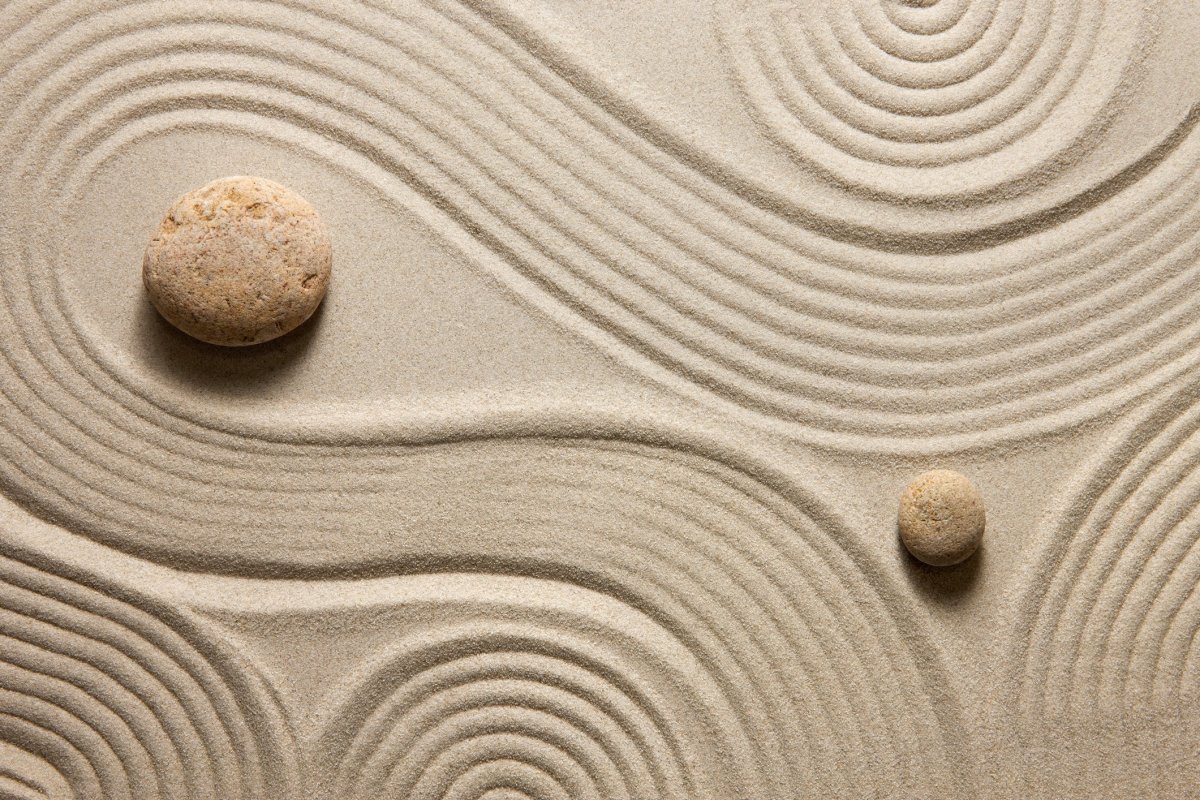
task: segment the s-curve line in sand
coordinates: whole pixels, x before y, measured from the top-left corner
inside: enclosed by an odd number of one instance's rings
[[[985,447],[1065,429],[1124,408],[1158,385],[1196,366],[1196,168],[1195,114],[1184,114],[1141,151],[1067,187],[1061,198],[1031,197],[1012,235],[985,234],[966,250],[939,244],[935,255],[892,243],[888,233],[849,242],[826,224],[804,224],[681,159],[599,94],[592,96],[525,30],[511,27],[497,10],[425,3],[400,17],[365,7],[267,7],[237,3],[171,12],[135,2],[86,16],[47,42],[42,27],[19,31],[5,75],[11,109],[0,141],[9,160],[4,205],[18,232],[80,221],[28,219],[34,209],[61,209],[98,163],[138,141],[186,124],[298,143],[301,130],[317,131],[347,154],[403,181],[430,204],[437,225],[465,230],[484,250],[481,266],[529,304],[604,348],[626,366],[755,427],[835,449],[926,452]],[[1079,74],[1074,86],[1026,96],[1024,77],[989,71],[970,48],[993,44],[946,29],[979,74],[980,109],[1015,96],[1033,126],[996,151],[998,168],[1049,191],[1067,163],[1034,147],[1062,114],[1080,133],[1070,163],[1093,151],[1137,76],[1138,43],[1154,31],[1152,18],[1130,25],[1111,40],[1119,55],[1107,65],[1094,44],[1129,18],[1129,8],[1115,2],[1054,4],[1052,30],[1074,31],[1070,46],[1024,47],[1032,74]],[[64,256],[43,236],[37,242],[10,241],[6,296],[22,338],[38,348],[55,300],[28,294]],[[1000,129],[1008,118],[995,109],[973,121],[959,119],[932,76],[931,91],[930,119],[945,117],[955,170],[984,174],[965,142]],[[956,217],[960,199],[905,197],[894,205],[951,203],[936,218]],[[870,202],[847,189],[837,208],[869,217]],[[1109,99],[1100,108],[1066,101],[1072,90]],[[898,113],[878,97],[870,113],[891,121]],[[876,53],[861,41],[850,54],[861,60]],[[972,207],[988,217],[990,189]],[[813,92],[827,80],[798,75]],[[58,326],[59,348],[78,351]],[[1054,47],[1070,70],[1052,70]],[[337,48],[313,31],[338,32]],[[735,68],[745,52],[729,44]],[[913,243],[934,235],[916,226]],[[1004,3],[1002,23],[1016,24]],[[867,135],[891,142],[872,126]]]

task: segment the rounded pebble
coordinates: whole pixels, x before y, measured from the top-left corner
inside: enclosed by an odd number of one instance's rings
[[[939,469],[924,473],[909,484],[900,499],[899,530],[902,540],[911,554],[924,563],[936,566],[946,566],[959,563],[970,557],[980,545],[985,530],[985,512],[982,499],[977,489],[966,477],[955,471]]]
[[[146,249],[143,264],[143,281],[152,303],[166,320],[190,335],[213,344],[231,346],[251,345],[274,339],[298,327],[314,313],[326,293],[332,268],[332,249],[329,236],[315,209],[296,193],[275,182],[258,177],[238,176],[219,179],[182,196],[169,210]]]

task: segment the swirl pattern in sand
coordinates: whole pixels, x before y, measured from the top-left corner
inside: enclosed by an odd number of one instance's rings
[[[852,189],[904,201],[961,200],[1019,192],[1088,152],[1122,106],[1145,47],[1153,12],[1141,3],[1079,0],[1045,3],[1024,0],[950,1],[912,4],[866,1],[824,4],[773,0],[740,0],[727,10],[727,42],[736,71],[757,119],[797,158]]]
[[[56,247],[65,230],[104,229],[103,210],[80,200],[98,169],[150,139],[205,127],[237,139],[268,138],[390,193],[415,192],[432,225],[468,242],[465,254],[530,304],[670,390],[762,430],[841,449],[929,451],[988,445],[1062,429],[1113,411],[1196,364],[1196,166],[1200,150],[1187,109],[1150,127],[1151,140],[1127,153],[1074,146],[1072,163],[1002,161],[1003,182],[1034,175],[1040,194],[1014,197],[1007,207],[987,193],[969,220],[950,207],[901,223],[851,193],[829,207],[838,219],[766,199],[726,174],[684,162],[630,115],[615,114],[544,47],[496,11],[439,2],[392,14],[353,4],[335,9],[232,3],[200,8],[133,3],[81,14],[70,4],[57,4],[11,31],[4,130],[5,293],[14,431],[63,407],[55,386],[80,381],[82,420],[113,399],[123,428],[143,427],[136,440],[163,440],[162,397],[149,398],[137,366],[79,338],[78,305],[95,301],[58,286],[64,274],[89,269],[85,255]],[[1027,54],[1035,72],[1064,37],[1062,58],[1086,52],[1114,25],[1118,59],[1083,58],[1075,85],[1124,84],[1141,74],[1122,59],[1152,47],[1154,25],[1129,16],[1111,3],[1029,4],[999,3],[987,29],[1046,13],[1073,32]],[[1089,141],[1104,132],[1119,94],[1078,124]],[[1027,113],[1081,113],[1079,103],[1061,101],[1047,111],[1040,85]],[[42,403],[25,401],[23,383],[37,374]],[[1013,142],[1021,154],[1034,152],[1022,142],[1059,123],[1045,122]],[[966,155],[948,168],[985,176]],[[1082,175],[1058,177],[1090,153]],[[945,35],[967,48],[954,26]],[[889,174],[874,160],[866,173]]]
[[[1183,385],[1126,424],[1121,436],[1080,474],[1027,578],[1029,585],[1023,607],[1029,632],[1026,656],[1013,662],[1024,666],[1022,709],[1053,718],[1097,711],[1118,715],[1150,710],[1172,714],[1194,706],[1200,694],[1200,660],[1197,656],[1200,604],[1196,589],[1200,576],[1200,478],[1193,467],[1200,456],[1200,409],[1194,405],[1195,385]]]
[[[712,55],[688,80],[712,103],[677,119],[670,101],[566,42],[599,34],[599,13],[668,15],[686,4],[527,4],[506,0],[211,0],[14,0],[0,12],[0,490],[66,532],[2,537],[34,552],[4,561],[0,626],[15,644],[0,651],[0,792],[111,797],[314,796],[621,797],[971,796],[994,782],[984,743],[1069,787],[1079,766],[1044,754],[1062,731],[1112,730],[1111,771],[1193,753],[1195,722],[1171,714],[1196,700],[1193,419],[1180,393],[1138,418],[1089,471],[1038,546],[1017,609],[1003,598],[1028,507],[1054,476],[983,461],[1070,431],[1083,437],[1200,370],[1200,160],[1194,48],[1200,17],[1190,0],[818,2],[719,0],[673,20],[684,50]],[[275,176],[329,212],[371,207],[379,231],[409,218],[495,294],[609,369],[603,391],[548,369],[499,401],[503,358],[458,396],[355,398],[369,344],[390,364],[414,357],[400,334],[427,321],[381,315],[375,330],[324,343],[303,396],[240,404],[212,399],[233,356],[197,355],[158,371],[96,320],[137,323],[106,307],[131,300],[148,225],[201,173],[227,174],[272,152]],[[937,596],[891,551],[894,518],[874,515],[884,473],[932,454],[961,456],[1002,477],[980,599]],[[359,596],[410,582],[428,593],[404,630],[363,635],[366,659],[305,699],[299,653],[345,631],[290,633],[295,607],[269,612],[244,658],[211,632],[196,596],[230,585],[300,604],[321,585]],[[336,247],[340,284],[369,296],[384,272],[418,276],[424,256],[384,257],[349,236]],[[157,577],[152,596],[58,563],[71,549]],[[1009,640],[979,643],[961,629],[994,626],[996,609],[1016,615]],[[1120,748],[1130,729],[1159,749],[1138,763]],[[249,363],[284,370],[311,339]],[[284,644],[275,672],[264,668],[266,628]],[[349,313],[333,289],[319,332]],[[1013,692],[985,698],[1003,711],[978,710],[980,693],[1002,680]],[[649,35],[643,54],[624,65],[657,73]],[[388,596],[366,612],[411,608]],[[253,618],[249,599],[221,623]]]
[[[0,789],[14,788],[15,797],[162,798],[290,798],[297,771],[295,747],[266,687],[230,649],[205,635],[197,622],[173,609],[171,627],[136,601],[129,602],[20,560],[6,557],[0,563],[0,759]]]

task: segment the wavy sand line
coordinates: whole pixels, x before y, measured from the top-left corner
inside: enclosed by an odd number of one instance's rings
[[[678,452],[643,453],[624,445],[530,447],[531,463],[512,464],[507,443],[491,454],[474,442],[468,455],[475,472],[450,464],[430,482],[443,483],[446,503],[433,496],[421,505],[443,508],[433,529],[409,527],[410,548],[390,570],[435,573],[419,577],[425,588],[409,590],[429,608],[460,608],[448,571],[469,571],[458,579],[488,603],[504,605],[486,628],[494,632],[515,615],[550,626],[539,599],[552,591],[572,593],[563,613],[609,608],[622,619],[611,634],[652,624],[703,667],[733,710],[715,728],[744,731],[758,780],[779,790],[770,796],[792,796],[804,788],[837,787],[852,795],[882,785],[934,794],[966,786],[968,729],[956,715],[955,680],[942,661],[927,622],[879,569],[855,564],[870,554],[841,551],[854,540],[846,532],[805,520],[788,501],[718,464],[678,463]],[[371,705],[403,680],[366,664],[367,688],[348,676],[346,683],[361,698],[349,706]],[[350,740],[363,716],[354,711],[332,716],[332,741]],[[386,607],[397,599],[395,589],[373,596],[370,582],[346,583],[346,592]],[[279,626],[312,600],[299,588],[300,603],[262,609]],[[509,575],[517,601],[496,600],[495,574]],[[449,637],[469,649],[488,640],[481,631]],[[560,643],[557,631],[532,627],[526,639]],[[396,657],[408,658],[418,640],[396,644]],[[595,641],[594,623],[568,628]],[[468,478],[475,492],[445,480],[455,474]],[[506,637],[489,651],[511,651],[517,639]],[[354,530],[343,530],[334,547],[347,547]],[[377,753],[369,735],[358,751]],[[400,510],[396,515],[413,523],[421,516]],[[591,664],[613,664],[612,659],[594,655]],[[390,769],[373,773],[388,785]],[[540,580],[552,589],[522,587]],[[703,675],[687,669],[691,682]]]
[[[1190,382],[1181,384],[1132,420],[1108,449],[1099,454],[1080,477],[1038,560],[1043,566],[1032,579],[1023,608],[1036,620],[1027,645],[1038,660],[1026,662],[1026,706],[1053,715],[1100,707],[1130,711],[1147,705],[1162,709],[1181,708],[1200,688],[1184,683],[1190,653],[1200,621],[1195,588],[1200,569],[1195,517],[1200,491],[1192,465],[1200,453],[1196,432],[1200,427],[1200,411],[1188,407],[1196,389]]]
[[[110,11],[47,3],[44,17],[17,31],[0,72],[3,235],[0,386],[4,489],[69,528],[139,555],[194,569],[261,575],[461,571],[581,585],[677,640],[730,699],[717,718],[745,732],[744,762],[771,796],[801,792],[967,794],[976,778],[962,692],[940,654],[931,623],[875,555],[806,492],[742,456],[697,458],[706,446],[667,424],[582,420],[580,405],[547,420],[536,407],[455,424],[433,414],[314,430],[305,421],[257,430],[144,387],[136,365],[105,363],[82,334],[57,273],[80,255],[56,250],[50,233],[95,221],[76,202],[99,167],[145,139],[195,124],[279,141],[382,186],[400,183],[430,206],[429,218],[486,251],[478,262],[528,302],[590,337],[604,336],[622,364],[674,372],[661,382],[751,426],[840,449],[932,451],[1007,442],[1110,414],[1196,366],[1197,144],[1193,116],[1086,187],[1064,185],[1060,205],[1018,195],[1017,227],[981,227],[951,212],[950,233],[916,225],[897,234],[894,220],[848,227],[868,206],[848,201],[834,221],[795,216],[737,190],[745,176],[715,174],[646,135],[603,92],[563,77],[573,67],[483,5],[426,4],[402,19],[350,3],[335,11],[229,2],[193,9],[135,2]],[[489,639],[479,630],[453,631],[450,660],[415,670],[407,646],[347,712],[364,727],[341,778],[346,791],[470,792],[497,789],[617,796],[648,773],[668,789],[686,783],[676,757],[640,765],[615,729],[576,698],[611,691],[596,676],[607,663],[569,630],[532,630]],[[1167,467],[1133,467],[1125,496],[1072,547],[1103,537],[1100,565],[1049,547],[1079,592],[1052,582],[1048,606],[1082,622],[1035,621],[1055,660],[1019,677],[1052,697],[1045,709],[1086,705],[1096,684],[1137,701],[1150,691],[1169,705],[1195,693],[1190,517],[1195,488],[1167,457]],[[61,733],[5,718],[87,793],[141,794],[202,768],[165,745],[139,692],[29,644],[16,647],[4,685],[24,690],[16,709]],[[948,72],[894,91],[870,82],[837,94],[858,73],[807,77],[835,111],[872,129],[919,88],[940,90],[932,111],[963,115],[930,128],[955,148],[961,133],[977,150],[1021,143],[1060,102],[1049,92],[1009,131],[993,97],[1027,98],[985,70],[1035,47],[990,50],[1007,20],[1024,32],[1038,14],[1099,13],[1099,5],[1062,4],[988,19],[957,4],[931,19],[892,12],[943,50],[917,53],[989,77],[974,83]],[[914,42],[861,15],[815,46],[852,42],[878,82]],[[502,659],[518,676],[502,686],[525,700],[484,720],[487,677],[470,646]],[[1108,107],[1084,115],[1066,153],[1030,152],[1055,168],[1084,159],[1107,123]],[[903,162],[913,126],[888,118],[890,141],[832,143]],[[1041,187],[1035,166],[1004,161],[989,185]],[[390,721],[417,696],[427,736],[415,741]],[[1051,58],[1036,69],[1086,79],[1091,26],[1070,68]],[[1080,85],[1122,85],[1135,66],[1120,59]],[[461,693],[422,695],[445,671],[465,678]],[[599,433],[657,445],[537,440]],[[806,62],[790,50],[771,75],[789,82]],[[606,676],[632,692],[648,680],[637,671]],[[921,258],[937,248],[978,250],[970,257]],[[558,671],[575,692],[529,679]],[[624,724],[651,732],[633,710]],[[114,696],[130,707],[98,707]]]
[[[802,328],[796,325],[813,311],[814,305],[805,306],[807,314],[797,317],[794,311],[774,307],[779,305],[763,293],[736,310],[734,326],[727,319],[735,310],[727,304],[745,293],[745,287],[726,279],[724,296],[708,290],[704,297],[697,294],[703,284],[681,282],[692,268],[677,270],[670,282],[659,279],[623,300],[636,303],[627,310],[606,305],[604,298],[587,298],[587,302],[571,301],[569,291],[565,297],[580,314],[601,328],[613,329],[613,315],[620,315],[616,331],[630,330],[621,335],[643,355],[661,361],[665,355],[666,365],[696,377],[708,388],[719,389],[725,397],[771,415],[802,419],[808,427],[843,429],[851,422],[862,434],[864,422],[869,435],[910,434],[936,426],[953,430],[955,424],[970,429],[983,424],[992,433],[996,419],[1009,421],[1008,427],[1028,427],[1029,405],[1058,409],[1057,414],[1042,423],[1057,427],[1093,414],[1102,404],[1094,393],[1108,391],[1102,398],[1111,401],[1117,391],[1128,397],[1145,390],[1140,384],[1133,387],[1126,374],[1118,380],[1095,369],[1096,364],[1079,358],[1077,350],[1059,335],[1033,341],[1032,352],[1021,358],[1012,358],[1012,341],[988,342],[987,359],[975,358],[923,363],[919,360],[937,351],[937,342],[917,340],[907,347],[906,358],[880,364],[878,357],[868,359],[854,352],[847,353],[847,343],[856,339],[849,328],[843,336],[838,330],[852,313],[864,310],[848,307],[838,326],[806,322]],[[1157,367],[1154,381],[1168,377],[1184,365],[1178,364],[1167,370],[1162,367],[1164,352],[1146,353],[1137,348],[1144,357],[1132,360],[1132,368],[1143,370],[1150,365]],[[1070,316],[1050,302],[1038,307],[1053,331],[1078,318],[1080,309],[1071,309]],[[179,97],[180,83],[170,83],[155,94],[151,92],[141,102],[186,103],[186,97]],[[1022,404],[996,403],[997,393],[1012,394],[1016,385],[1024,392],[1050,389]],[[1108,325],[1139,326],[1146,316],[1137,308],[1125,310]],[[885,332],[895,339],[893,331],[880,327],[875,343],[861,342],[862,327],[857,328],[858,344],[851,351],[871,352],[881,347]],[[254,100],[233,101],[233,106],[261,111],[279,110],[276,105],[261,105],[269,93],[258,91]],[[995,376],[1004,363],[1027,368],[1027,375],[1021,383]],[[207,106],[217,102],[222,92],[212,93],[215,85],[227,90],[234,85],[197,83],[206,93],[195,100]],[[149,111],[135,106],[134,110],[117,108],[116,122],[121,123]],[[1136,348],[1127,344],[1117,355],[1109,352],[1093,354],[1095,358],[1127,358]],[[107,91],[121,91],[130,85],[131,75],[121,74]],[[842,411],[830,415],[829,396],[841,396],[838,406],[855,410],[852,415]],[[1059,359],[1059,365],[1029,370],[1030,360]],[[926,408],[947,408],[942,414],[913,414],[914,402]],[[1124,249],[1130,245],[1126,231],[1123,236],[1113,233],[1109,241]],[[974,396],[957,382],[963,378],[977,381]],[[790,362],[803,369],[790,377],[779,368]],[[591,288],[613,284],[611,272],[605,272],[603,282],[591,280]],[[106,118],[93,107],[84,106],[97,124]],[[139,56],[154,50],[135,37]],[[1063,384],[1061,370],[1069,368],[1074,383]],[[642,249],[639,256],[649,259],[664,251]],[[658,311],[663,298],[670,300],[678,294],[676,302]],[[916,324],[920,321],[910,311],[899,316]],[[379,154],[381,145],[373,145],[364,152]],[[834,336],[822,349],[821,334]],[[363,133],[367,141],[380,138],[368,130]],[[1027,329],[1019,326],[1022,340],[1029,341]],[[1171,342],[1175,353],[1185,352],[1178,342]],[[536,167],[526,174],[537,175],[548,170]],[[661,329],[661,321],[674,320],[671,327]],[[279,76],[272,85],[284,84],[289,79]],[[1006,430],[993,433],[997,437],[1014,434]],[[767,326],[762,333],[753,330],[755,324]],[[658,328],[646,328],[647,321],[658,322]],[[405,163],[398,157],[387,162],[396,165]],[[1158,228],[1148,227],[1146,233],[1158,234]],[[692,253],[701,252],[702,247],[689,247]],[[85,59],[76,68],[89,68]],[[1070,278],[1078,280],[1078,271],[1073,271]],[[558,227],[558,234],[573,229]],[[788,296],[778,290],[772,296]],[[776,280],[771,288],[782,288]],[[1064,406],[1073,413],[1063,415]],[[878,320],[878,308],[871,315]],[[564,298],[561,286],[557,296]],[[909,388],[896,388],[908,382]],[[963,347],[961,341],[951,349]],[[855,296],[844,292],[842,298]],[[442,128],[443,140],[448,128]],[[757,303],[758,311],[750,316]]]
[[[1012,756],[1018,766],[1040,758],[1044,775],[1054,776],[1055,784],[1039,786],[1016,765],[1013,777],[1039,791],[1083,797],[1083,787],[1107,783],[1161,796],[1185,796],[1194,775],[1196,737],[1195,699],[1200,693],[1200,675],[1195,666],[1197,632],[1200,628],[1200,545],[1200,486],[1193,466],[1200,455],[1200,413],[1194,408],[1195,381],[1178,382],[1126,422],[1075,476],[1025,564],[1018,601],[1006,613],[1013,625],[1005,641],[1008,667],[997,694],[1012,700],[996,710],[1018,745]],[[1131,775],[1125,765],[1138,758],[1150,758],[1155,767],[1143,776]],[[1044,750],[1047,741],[1058,743],[1053,750]]]
[[[304,540],[303,546],[274,540],[271,550],[287,548],[293,571],[300,547],[327,546],[334,557],[358,546],[380,560],[379,571],[424,574],[426,606],[459,605],[443,588],[460,572],[471,573],[460,580],[490,596],[494,575],[507,575],[518,585],[538,579],[552,586],[567,584],[601,594],[574,598],[574,608],[600,603],[636,620],[650,620],[701,666],[737,713],[724,723],[742,730],[750,743],[757,776],[784,798],[808,788],[839,786],[849,795],[880,785],[950,792],[967,785],[969,731],[959,715],[957,680],[944,660],[926,618],[851,534],[815,509],[807,515],[796,511],[795,502],[728,468],[669,450],[654,451],[620,444],[564,443],[559,446],[470,443],[457,454],[443,446],[409,476],[426,474],[428,483],[412,483],[415,507],[394,509],[389,537],[346,527],[335,536]],[[272,603],[262,611],[278,626],[302,611],[308,594],[298,586],[301,609]],[[529,599],[507,606],[503,615],[543,618]],[[370,581],[343,584],[356,597],[373,597]],[[353,713],[337,730],[358,730]],[[537,599],[549,590],[534,588],[523,596]],[[370,689],[364,695],[376,703],[382,690]],[[390,591],[374,601],[386,609]]]
[[[1065,113],[1078,115],[1081,108],[1100,114],[1090,125],[1089,137],[1044,169],[1040,179],[1025,183],[1025,195],[990,192],[974,198],[983,204],[977,209],[969,196],[953,195],[954,181],[939,180],[928,168],[912,172],[903,183],[904,201],[868,202],[882,196],[874,189],[853,199],[812,199],[803,181],[769,181],[761,174],[747,172],[728,148],[695,133],[695,122],[686,127],[662,112],[662,99],[593,71],[564,43],[579,40],[573,28],[541,19],[534,23],[525,20],[518,4],[468,1],[468,7],[508,34],[538,60],[582,94],[594,98],[603,109],[600,115],[616,119],[664,152],[763,212],[829,238],[873,250],[938,255],[980,251],[1051,228],[1088,210],[1125,187],[1164,157],[1191,126],[1196,107],[1172,109],[1169,116],[1182,122],[1156,144],[1143,151],[1128,150],[1095,173],[1060,181],[1060,171],[1093,146],[1100,131],[1115,119],[1122,103],[1131,99],[1144,70],[1144,59],[1159,33],[1158,9],[1118,0],[1105,5],[1105,26],[1120,28],[1118,36],[1132,62],[1118,70],[1101,58],[1093,59],[1092,70],[1102,76],[1120,75],[1120,100],[1101,110],[1086,96],[1065,106]],[[762,13],[784,10],[797,13],[809,6],[795,2],[742,2],[738,7],[753,6],[744,13],[733,13],[734,2],[715,2],[717,27],[725,31],[725,57],[733,69],[749,48],[727,41]],[[784,113],[777,124],[795,135],[795,119]],[[928,116],[922,103],[914,103],[904,116]],[[867,180],[879,168],[861,164],[854,168]],[[911,60],[901,60],[897,66],[901,73],[916,68]],[[796,30],[797,26],[772,22],[770,29]],[[1141,37],[1132,53],[1128,47],[1130,35]],[[827,174],[846,190],[856,189],[855,181],[846,184]],[[1049,135],[1051,146],[1061,145],[1061,136]],[[754,98],[748,98],[748,110],[756,117]],[[798,29],[821,30],[820,21]],[[1004,173],[1007,153],[995,165]],[[932,92],[921,93],[923,103],[932,102]],[[968,184],[979,175],[957,175]],[[839,12],[852,6],[836,4],[829,7]],[[913,195],[922,186],[923,198]],[[825,12],[814,5],[817,16]],[[813,136],[817,148],[824,144]]]
[[[171,628],[147,609],[144,602],[109,594],[49,571],[49,559],[42,557],[28,563],[7,557],[0,566],[0,636],[5,642],[0,663],[0,728],[5,739],[53,772],[29,776],[28,786],[65,781],[78,796],[144,798],[286,797],[295,781],[296,765],[286,729],[258,679],[242,672],[237,656],[210,639],[188,618],[164,607],[154,610],[171,620]]]

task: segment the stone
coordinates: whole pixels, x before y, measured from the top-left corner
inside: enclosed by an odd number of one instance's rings
[[[296,193],[273,181],[258,177],[238,176],[219,179],[180,197],[167,213],[145,251],[142,277],[150,299],[160,314],[179,329],[207,343],[229,346],[253,345],[282,336],[305,322],[315,311],[325,295],[331,275],[332,247],[328,232],[314,208]]]
[[[924,473],[912,481],[901,496],[899,512],[899,533],[909,553],[924,563],[936,566],[947,566],[963,562],[974,553],[981,543],[985,527],[985,510],[979,491],[965,476],[955,471],[940,469]]]

